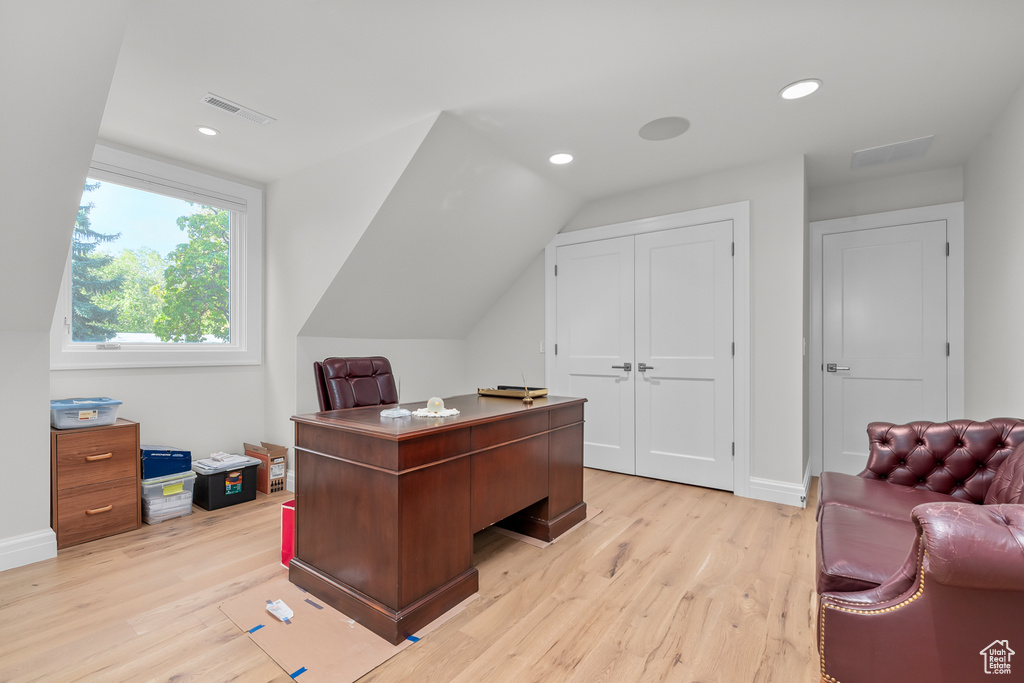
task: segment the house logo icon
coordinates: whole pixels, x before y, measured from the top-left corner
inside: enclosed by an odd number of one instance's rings
[[[1011,658],[1015,653],[1009,646],[1007,640],[996,640],[980,651],[984,661],[984,674],[1011,674]]]

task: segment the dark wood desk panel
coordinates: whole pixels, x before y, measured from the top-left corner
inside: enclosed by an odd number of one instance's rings
[[[500,521],[547,497],[549,488],[548,473],[549,465],[548,434],[541,434],[474,453],[470,458],[472,467],[472,507],[471,528],[474,533]]]
[[[545,397],[527,406],[513,399],[469,395],[446,399],[446,406],[458,408],[461,414],[447,418],[381,418],[379,406],[295,416],[296,547],[288,578],[393,643],[397,643],[478,590],[477,570],[472,567],[472,534],[494,522],[549,541],[586,518],[586,506],[582,499],[583,399]]]

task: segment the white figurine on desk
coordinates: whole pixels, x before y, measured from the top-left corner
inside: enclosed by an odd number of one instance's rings
[[[411,414],[418,417],[445,417],[458,415],[459,411],[454,408],[445,408],[443,399],[439,397],[433,397],[428,400],[426,407],[415,411]]]

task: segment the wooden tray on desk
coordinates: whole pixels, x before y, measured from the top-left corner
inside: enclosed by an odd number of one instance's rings
[[[532,398],[548,396],[548,388],[532,388],[527,391],[522,388],[516,388],[500,386],[497,388],[478,388],[478,395],[514,398],[522,399],[528,396]]]

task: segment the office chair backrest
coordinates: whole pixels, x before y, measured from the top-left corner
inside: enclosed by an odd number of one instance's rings
[[[398,394],[390,363],[386,357],[374,357],[346,358],[335,357],[328,358],[321,362],[314,362],[314,370],[317,392],[321,411],[333,410],[356,407],[398,403]]]

